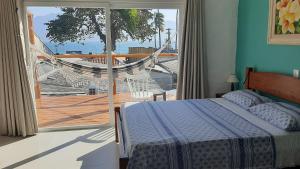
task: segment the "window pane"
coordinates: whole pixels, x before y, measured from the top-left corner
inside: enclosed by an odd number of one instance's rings
[[[178,11],[177,9],[113,9],[111,12],[111,18],[112,44],[114,53],[113,57],[115,65],[114,73],[115,77],[115,88],[114,95],[115,105],[129,101],[151,101],[156,94],[158,100],[162,100],[165,94],[167,100],[175,100],[178,67],[177,42],[177,33]],[[122,67],[126,67],[125,71],[122,71]]]
[[[31,47],[31,54],[34,61],[35,69],[35,84],[36,98],[39,127],[58,127],[71,126],[94,125],[105,124],[109,123],[108,104],[108,80],[106,72],[107,68],[106,48],[105,41],[106,37],[105,30],[105,10],[102,8],[67,8],[45,7],[29,7],[28,10],[32,18],[31,37],[30,41]]]

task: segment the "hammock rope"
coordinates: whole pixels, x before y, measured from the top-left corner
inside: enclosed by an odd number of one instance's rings
[[[50,60],[52,64],[61,68],[67,68],[71,69],[75,72],[81,74],[91,74],[95,77],[100,77],[104,74],[107,74],[107,66],[95,66],[85,65],[77,63],[73,63],[69,61],[67,60],[69,59],[60,59],[54,57],[56,56],[48,54],[45,52],[41,50],[37,49],[34,50],[36,50]],[[159,49],[153,53],[146,57],[137,61],[123,65],[113,66],[112,69],[114,77],[117,77],[121,75],[119,74],[124,74],[128,73],[129,74],[133,74],[144,69],[148,67],[153,67],[157,62],[158,64],[158,57],[161,52],[166,48],[169,43],[169,41],[165,41],[167,42]],[[80,61],[83,62],[85,61]]]

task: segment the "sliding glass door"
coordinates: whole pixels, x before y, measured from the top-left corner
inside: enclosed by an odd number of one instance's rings
[[[107,57],[110,52],[110,46],[107,41],[106,16],[106,8],[100,8],[57,7],[42,7],[38,6],[32,7],[28,6],[27,10],[30,53],[33,67],[34,84],[36,105],[38,120],[40,128],[50,128],[71,127],[101,125],[110,124],[109,105],[109,67],[111,60]]]
[[[112,124],[114,120],[113,108],[122,103],[132,101],[171,100],[175,99],[178,67],[178,43],[180,29],[179,25],[180,19],[180,8],[161,9],[157,8],[122,8],[115,4],[112,10],[109,4],[100,3],[88,4],[79,3],[53,4],[28,2],[27,7],[26,18],[28,25],[24,28],[28,38],[27,44],[30,55],[32,78],[35,95],[37,114],[40,128],[56,128],[69,127],[74,128],[99,125]]]

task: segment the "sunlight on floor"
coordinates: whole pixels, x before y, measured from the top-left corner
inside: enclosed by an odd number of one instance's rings
[[[40,133],[36,136],[23,139],[17,138],[4,137],[0,136],[0,168],[6,168],[8,169],[13,168],[36,169],[54,169],[52,168],[74,169],[78,168],[85,169],[116,169],[118,165],[117,162],[117,147],[114,141],[114,129],[109,127],[104,127],[100,129],[82,130]]]

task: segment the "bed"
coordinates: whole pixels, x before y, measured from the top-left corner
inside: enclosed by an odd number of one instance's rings
[[[119,145],[120,157],[120,169],[161,169],[169,168],[172,169],[186,169],[201,168],[205,169],[212,168],[216,169],[233,168],[259,168],[264,169],[283,168],[300,166],[300,132],[289,132],[276,127],[255,116],[240,106],[223,98],[216,99],[186,100],[179,101],[157,102],[129,103],[124,104],[119,108],[115,108],[116,141]],[[254,72],[252,68],[248,68],[246,72],[247,78],[245,84],[246,88],[261,91],[293,102],[300,103],[300,80],[274,73]]]

